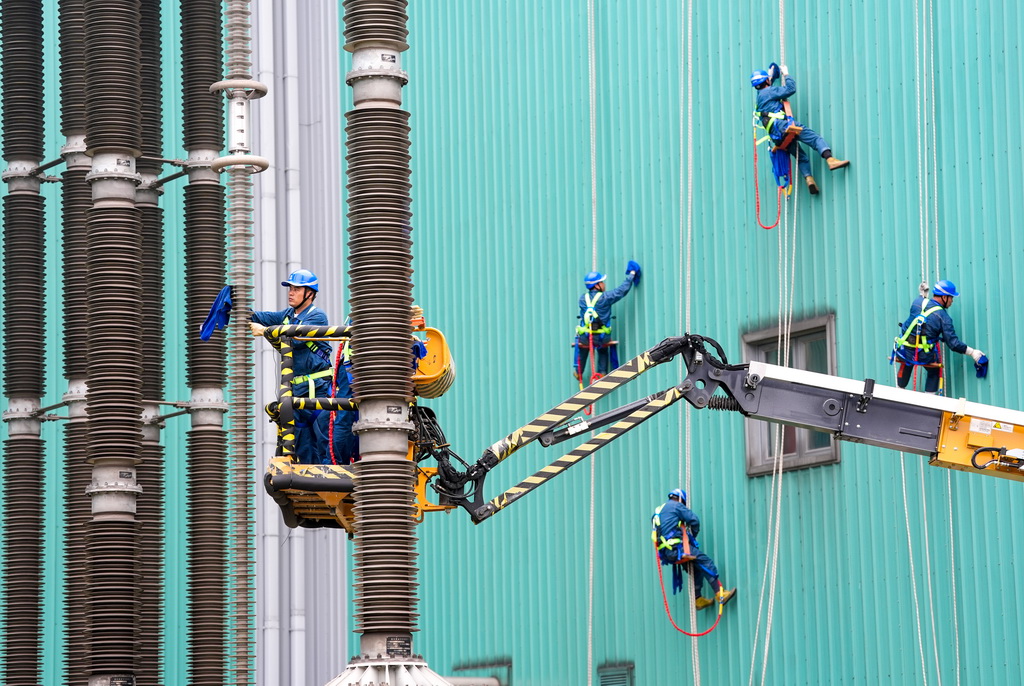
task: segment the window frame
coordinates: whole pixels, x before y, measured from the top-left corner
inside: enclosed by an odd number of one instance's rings
[[[825,335],[827,369],[824,373],[837,375],[837,363],[835,325],[835,315],[831,313],[794,322],[791,326],[791,367],[805,369],[805,348],[792,345],[812,335],[823,331]],[[771,426],[775,423],[747,418],[744,422],[746,469],[749,478],[771,474],[774,467],[771,442]],[[794,457],[783,458],[783,471],[787,471],[840,463],[840,444],[834,437],[830,437],[828,447],[807,450],[805,440],[809,429],[796,428],[797,451]],[[765,361],[764,350],[777,343],[779,327],[773,326],[742,334],[741,339],[745,360]]]
[[[623,684],[626,686],[635,686],[635,662],[617,662],[600,665],[597,669],[598,682],[599,686],[610,686],[611,683],[618,685]],[[615,682],[608,682],[611,679],[615,679]]]

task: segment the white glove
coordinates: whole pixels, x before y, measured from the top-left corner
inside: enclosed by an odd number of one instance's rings
[[[249,324],[253,336],[259,337],[264,335],[264,332],[266,327],[255,322],[250,322]]]
[[[780,67],[782,74],[783,77],[788,76],[789,74],[788,66],[784,64],[783,63]]]
[[[985,355],[981,350],[970,348],[972,347],[967,347],[965,354],[971,357],[976,363],[980,361],[981,357]]]

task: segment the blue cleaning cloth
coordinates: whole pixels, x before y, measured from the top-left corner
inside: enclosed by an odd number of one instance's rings
[[[976,374],[977,378],[986,378],[987,376],[989,361],[986,355],[982,355],[979,359],[975,364]]]
[[[204,341],[209,340],[215,330],[225,328],[228,323],[232,306],[232,286],[224,286],[218,294],[205,320],[200,329],[200,338]]]
[[[627,274],[631,271],[636,273],[633,280],[633,285],[638,285],[640,281],[641,275],[641,266],[637,262],[633,260],[629,260],[626,270]]]

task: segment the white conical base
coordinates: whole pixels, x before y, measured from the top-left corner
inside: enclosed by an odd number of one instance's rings
[[[424,661],[413,658],[376,658],[357,658],[350,663],[342,674],[330,681],[326,686],[452,686],[450,682],[433,672]]]

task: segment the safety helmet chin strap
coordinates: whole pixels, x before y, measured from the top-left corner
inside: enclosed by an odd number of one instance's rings
[[[295,308],[296,312],[297,312],[305,308],[307,304],[312,302],[316,292],[312,289],[308,287],[304,287],[305,292],[306,292],[298,308]]]

